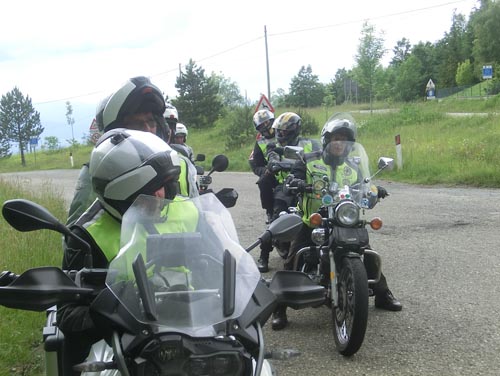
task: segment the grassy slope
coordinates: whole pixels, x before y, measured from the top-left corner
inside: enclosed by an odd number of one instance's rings
[[[401,134],[404,168],[400,171],[394,171],[389,175],[392,180],[429,184],[467,184],[478,186],[500,187],[498,152],[500,129],[499,115],[500,109],[500,95],[489,99],[432,101],[411,105],[389,105],[377,102],[374,109],[391,107],[396,111],[391,113],[367,112],[368,105],[334,107],[330,109],[318,108],[307,111],[322,125],[331,113],[342,111],[352,111],[359,127],[358,140],[364,144],[373,162],[381,155],[396,157],[394,138],[396,134]],[[202,165],[209,169],[211,160],[217,153],[225,153],[230,159],[229,171],[249,171],[247,160],[254,143],[252,136],[239,150],[224,150],[225,139],[230,132],[223,119],[215,128],[200,130],[191,128],[188,141],[196,153],[205,153],[207,160]],[[19,155],[0,161],[0,172],[40,169],[71,168],[68,149],[53,153],[39,152],[26,155],[27,166],[22,168]],[[73,150],[74,168],[79,168],[81,164],[87,162],[91,147],[81,147]],[[452,112],[490,113],[490,116],[453,117],[444,114]]]
[[[21,311],[0,307],[0,375],[43,375],[42,327],[45,320],[45,313]],[[39,231],[31,233],[21,233],[10,227],[2,217],[0,221],[0,271],[9,270],[19,273],[33,266],[60,265],[62,261],[61,236],[55,232],[45,231]],[[53,187],[45,187],[35,196],[24,190],[20,182],[12,184],[4,181],[0,178],[0,202],[21,197],[35,201],[46,207],[59,218],[65,218],[66,214],[65,204]]]

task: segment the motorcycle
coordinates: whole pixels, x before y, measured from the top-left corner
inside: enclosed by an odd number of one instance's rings
[[[310,225],[313,229],[311,235],[311,245],[298,250],[294,258],[294,270],[302,272],[318,285],[325,289],[327,306],[332,309],[333,331],[336,347],[340,354],[350,356],[356,353],[363,343],[368,319],[368,299],[373,293],[370,287],[379,281],[381,273],[381,259],[378,253],[370,247],[367,226],[375,230],[382,228],[382,220],[377,217],[370,220],[364,219],[365,211],[373,208],[378,200],[376,187],[371,183],[373,177],[383,170],[393,169],[393,159],[382,157],[378,160],[378,171],[372,176],[369,172],[368,156],[361,144],[343,141],[349,153],[345,160],[346,165],[353,166],[353,170],[345,168],[344,173],[350,174],[356,171],[357,177],[356,182],[350,183],[347,176],[339,183],[330,178],[335,172],[327,174],[328,165],[320,163],[314,164],[314,172],[308,167],[306,173],[310,178],[311,184],[302,183],[292,187],[293,175],[285,188],[301,197],[305,193],[313,194],[321,203],[309,218]],[[311,162],[322,158],[321,152],[304,153],[301,148],[285,147],[285,153],[288,157],[299,159],[307,166]],[[371,261],[370,265],[375,265],[369,267],[366,261]]]
[[[123,217],[119,254],[111,262],[108,269],[93,269],[89,245],[75,235],[42,206],[27,200],[17,199],[6,201],[2,209],[3,216],[10,225],[20,231],[48,229],[78,240],[87,254],[86,267],[78,271],[65,271],[55,267],[39,267],[28,270],[19,275],[9,272],[0,273],[0,305],[15,309],[35,311],[47,310],[47,322],[43,330],[47,376],[72,374],[63,359],[64,336],[57,326],[56,317],[57,306],[75,304],[88,306],[92,319],[104,339],[94,344],[86,361],[72,368],[84,375],[116,376],[175,375],[276,375],[269,359],[286,359],[299,354],[292,350],[265,351],[262,327],[273,312],[278,296],[282,293],[280,286],[286,286],[287,281],[276,277],[271,288],[262,280],[253,259],[240,245],[230,213],[213,194],[205,194],[198,197],[181,201],[168,201],[149,196],[140,195]],[[173,205],[184,205],[199,212],[196,228],[183,233],[150,231],[151,225],[159,229],[169,224],[168,210]],[[254,245],[263,239],[276,238],[290,240],[302,224],[301,217],[290,215],[281,217],[271,224]],[[186,227],[193,226],[190,219],[184,219]]]
[[[203,167],[198,165],[196,167],[198,178],[198,187],[200,195],[213,192],[213,190],[209,187],[212,182],[212,178],[211,174],[215,171],[222,172],[226,170],[229,164],[228,158],[224,155],[221,154],[214,157],[212,161],[212,166],[210,170],[206,175]],[[235,206],[238,196],[238,194],[234,188],[224,188],[214,194],[220,200],[225,207],[229,208]],[[197,161],[204,161],[206,157],[202,154],[198,154],[196,160]]]

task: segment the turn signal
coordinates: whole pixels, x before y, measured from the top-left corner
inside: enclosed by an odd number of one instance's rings
[[[309,219],[311,226],[317,227],[321,225],[322,223],[322,216],[318,213],[313,213],[309,218]]]
[[[381,219],[382,218],[376,217],[369,222],[372,229],[374,230],[378,230],[382,227],[383,223]]]

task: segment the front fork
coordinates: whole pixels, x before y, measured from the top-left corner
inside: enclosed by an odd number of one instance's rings
[[[337,280],[336,267],[335,260],[333,255],[333,251],[330,249],[328,254],[330,263],[330,296],[333,307],[337,307],[338,303],[338,297]],[[362,258],[363,262],[366,256],[374,258],[376,267],[375,271],[372,275],[368,275],[368,281],[369,287],[379,282],[381,275],[382,265],[382,261],[380,255],[375,251],[371,249],[365,249]]]
[[[337,281],[336,266],[334,258],[333,252],[330,248],[328,255],[330,263],[330,297],[332,305],[332,307],[337,307],[338,305],[338,296]]]

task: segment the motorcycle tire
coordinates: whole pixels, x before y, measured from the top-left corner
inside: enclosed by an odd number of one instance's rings
[[[354,258],[344,257],[342,261],[337,280],[338,298],[338,307],[332,307],[333,331],[336,347],[339,353],[345,356],[350,356],[356,353],[362,345],[366,331],[368,316],[368,286],[366,270],[363,263],[360,258]]]

